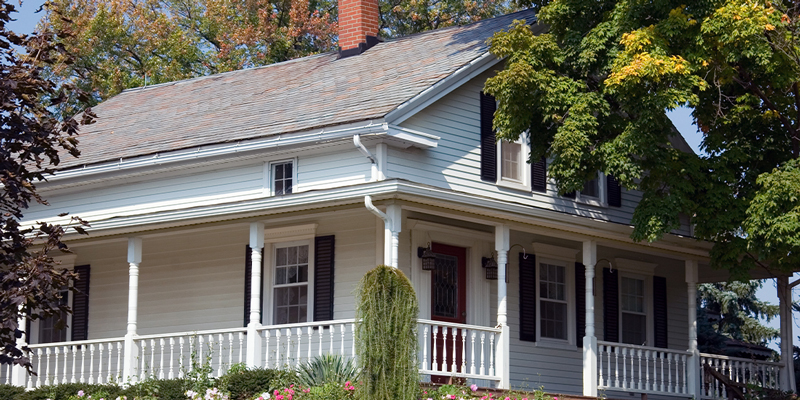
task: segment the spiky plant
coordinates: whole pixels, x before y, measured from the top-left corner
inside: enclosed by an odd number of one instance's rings
[[[418,314],[418,302],[414,289],[405,275],[398,269],[383,265],[379,265],[362,277],[357,290],[356,328],[355,336],[358,364],[361,370],[361,384],[357,385],[356,394],[357,399],[366,400],[416,400],[419,378],[416,362],[417,350],[416,322]]]
[[[306,387],[313,387],[322,386],[329,383],[343,384],[348,381],[353,382],[357,382],[358,376],[358,370],[352,359],[346,359],[337,354],[326,354],[317,357],[299,366],[297,372],[299,385]]]

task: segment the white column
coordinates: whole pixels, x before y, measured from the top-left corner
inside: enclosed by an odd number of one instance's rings
[[[402,220],[401,217],[401,205],[391,204],[387,206],[386,213],[389,221],[386,225],[385,234],[385,253],[384,251],[385,264],[397,269],[399,265],[398,256],[399,258],[399,235],[401,231]]]
[[[789,284],[789,276],[779,276],[777,280],[780,316],[781,362],[783,365],[780,376],[780,385],[781,389],[786,391],[795,390],[795,384],[793,362],[793,335],[791,303],[791,287]]]
[[[699,399],[701,394],[700,369],[700,358],[697,341],[697,317],[696,313],[697,307],[696,300],[697,292],[698,270],[698,264],[696,260],[685,260],[685,278],[687,285],[688,315],[688,322],[689,330],[688,334],[689,340],[688,345],[689,357],[687,369],[687,384],[689,392],[695,399]]]
[[[138,307],[139,267],[142,260],[142,239],[137,237],[128,239],[128,245],[127,260],[129,264],[129,285],[128,308],[127,328],[124,345],[124,360],[122,381],[134,383],[137,381],[137,367],[139,355],[138,350],[138,346],[135,340],[137,333]]]
[[[25,387],[26,385],[27,370],[23,367],[13,364],[11,372],[11,384],[16,386]],[[20,306],[19,311],[19,318],[17,322],[19,330],[26,332],[19,338],[16,341],[17,348],[22,348],[27,346],[27,338],[29,333],[26,331],[26,322],[24,306]]]
[[[497,324],[501,329],[501,334],[497,344],[496,357],[496,365],[497,373],[501,379],[499,384],[499,388],[506,389],[510,388],[510,330],[507,321],[507,287],[506,278],[508,258],[508,252],[510,245],[510,229],[507,225],[495,226],[495,249],[497,253],[498,272],[497,301]]]
[[[597,243],[593,240],[588,240],[583,242],[582,261],[585,267],[585,335],[583,339],[583,396],[597,397],[597,384],[598,380],[597,363],[597,339],[595,335],[594,284],[595,269],[597,262]]]
[[[251,250],[251,268],[250,285],[251,289],[249,322],[247,328],[247,347],[246,364],[248,368],[257,368],[261,367],[262,341],[258,330],[261,326],[261,286],[262,278],[261,274],[262,254],[262,250],[264,247],[264,223],[260,222],[254,222],[250,224],[250,236],[249,243]]]

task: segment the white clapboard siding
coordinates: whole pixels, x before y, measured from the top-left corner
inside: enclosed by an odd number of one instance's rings
[[[498,187],[494,184],[480,181],[480,117],[479,94],[488,75],[483,74],[464,85],[401,124],[405,127],[436,135],[441,137],[437,147],[429,149],[390,149],[387,176],[400,178],[463,192],[476,193],[506,201],[521,203],[535,207],[576,214],[593,218],[628,224],[642,194],[632,191],[622,190],[622,207],[596,207],[558,196],[553,181],[549,182],[547,194]],[[690,231],[686,222],[676,233],[688,235]]]
[[[299,156],[298,161],[297,180],[295,192],[332,188],[368,182],[371,178],[371,164],[369,160],[354,148],[345,150],[341,149],[333,153],[324,154],[307,157]]]

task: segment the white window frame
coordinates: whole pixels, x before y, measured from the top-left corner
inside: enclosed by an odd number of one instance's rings
[[[533,243],[533,248],[536,260],[536,346],[570,349],[574,349],[577,342],[576,334],[575,269],[576,256],[579,250],[540,243]],[[567,308],[567,339],[546,338],[541,335],[542,318],[541,307],[540,273],[542,264],[558,265],[565,268],[565,292]]]
[[[282,196],[275,193],[275,174],[274,169],[276,165],[286,163],[292,163],[292,193],[289,194],[297,193],[297,181],[298,159],[295,157],[286,159],[272,160],[264,163],[264,174],[263,190],[266,195],[271,196]]]
[[[530,191],[531,182],[530,165],[528,161],[530,154],[530,146],[527,133],[522,133],[518,139],[514,143],[521,144],[520,167],[520,180],[516,180],[503,178],[502,168],[503,160],[502,144],[504,140],[497,141],[496,146],[497,156],[497,185],[500,186],[523,191]]]
[[[315,240],[317,224],[308,224],[281,228],[265,229],[265,258],[264,263],[265,271],[262,278],[264,290],[262,309],[262,325],[274,326],[274,300],[277,248],[304,245],[308,245],[309,249],[307,295],[307,322],[312,321],[314,313],[313,305],[314,297],[314,272]]]
[[[31,321],[30,326],[30,332],[27,332],[26,340],[28,344],[40,344],[40,325],[41,319]],[[63,268],[72,271],[74,270],[75,262],[77,255],[72,254],[61,256],[53,257],[54,261],[58,264],[58,268]],[[67,313],[66,324],[66,342],[72,341],[72,313]],[[73,282],[70,280],[67,292],[67,305],[72,309],[73,301]],[[63,343],[61,342],[52,342],[55,343]]]
[[[601,172],[597,172],[598,196],[590,196],[582,194],[581,191],[576,191],[576,201],[594,206],[601,207],[608,207],[607,196],[607,186],[605,176],[605,174]]]
[[[658,265],[635,260],[617,258],[614,262],[614,267],[619,270],[618,282],[620,290],[618,290],[618,303],[619,343],[622,343],[622,331],[623,327],[622,318],[622,299],[621,280],[623,277],[642,280],[644,287],[644,295],[646,322],[646,341],[645,346],[652,346],[654,343],[654,319],[653,296],[653,278],[655,269]]]

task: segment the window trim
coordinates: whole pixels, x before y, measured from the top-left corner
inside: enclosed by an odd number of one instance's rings
[[[505,187],[511,189],[526,191],[531,191],[531,180],[530,165],[528,162],[530,155],[530,147],[527,133],[522,133],[518,139],[512,143],[519,143],[521,149],[520,162],[520,180],[516,180],[503,178],[502,167],[503,161],[502,142],[511,143],[504,140],[498,140],[496,143],[496,151],[498,156],[496,162],[497,186]]]
[[[306,224],[279,228],[265,229],[264,272],[262,277],[264,292],[263,300],[261,305],[262,313],[262,325],[270,326],[274,325],[274,285],[276,248],[295,245],[309,245],[307,308],[307,321],[312,321],[308,318],[313,318],[314,312],[314,266],[316,250],[315,245],[315,240],[317,224]]]
[[[577,318],[576,320],[575,271],[574,264],[579,250],[540,243],[533,243],[533,248],[536,259],[536,340],[536,346],[573,349],[577,345],[576,330]],[[557,265],[565,268],[565,292],[567,308],[567,340],[542,337],[541,332],[542,321],[540,279],[541,264],[548,264]]]
[[[283,196],[287,194],[276,194],[275,189],[275,166],[279,164],[288,163],[292,163],[292,193],[287,193],[292,194],[297,192],[297,172],[298,160],[296,156],[292,158],[288,158],[272,160],[264,163],[264,177],[263,190],[267,196]]]
[[[642,262],[643,261],[616,258],[614,264],[615,268],[619,270],[618,279],[620,284],[618,291],[618,321],[619,343],[624,343],[622,340],[623,331],[622,312],[622,288],[621,281],[623,277],[643,280],[646,323],[646,342],[643,346],[653,346],[655,342],[654,328],[655,312],[654,314],[653,287],[653,277],[657,264]]]

